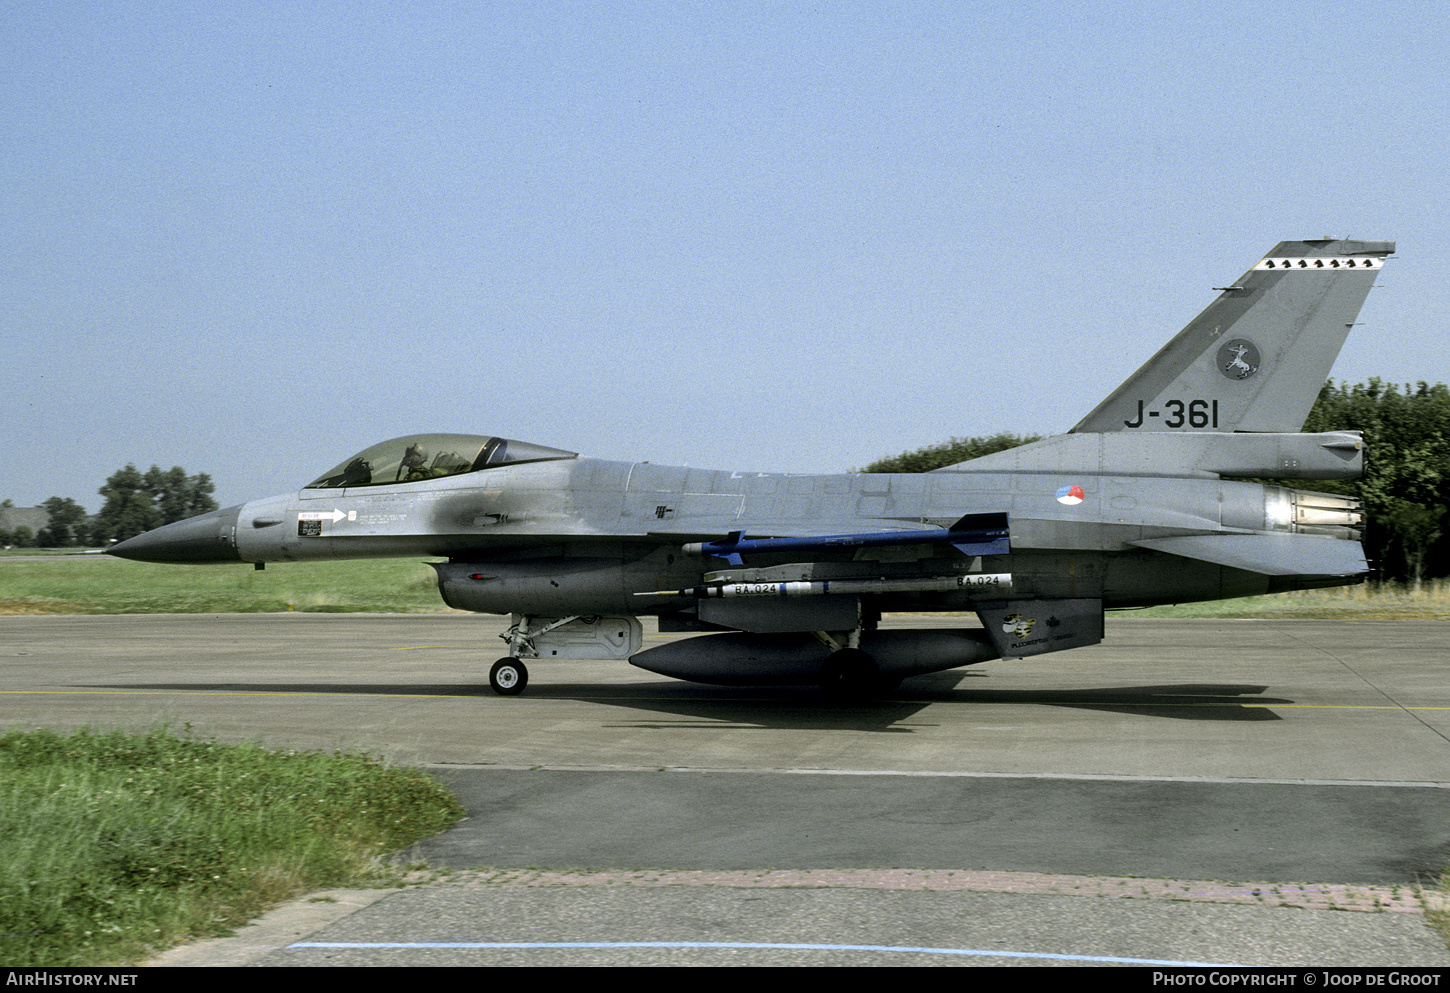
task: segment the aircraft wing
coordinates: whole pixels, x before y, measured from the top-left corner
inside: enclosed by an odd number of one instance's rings
[[[645,532],[606,531],[586,525],[560,527],[542,522],[519,524],[476,531],[445,531],[387,535],[351,534],[341,529],[328,535],[339,543],[335,551],[343,558],[361,553],[400,555],[421,554],[466,559],[516,551],[637,540],[680,545],[690,553],[723,558],[739,566],[742,554],[798,552],[808,559],[828,550],[919,544],[954,544],[967,555],[1005,554],[1009,551],[1007,514],[975,514],[939,527],[932,522],[899,519],[743,520],[735,514],[660,521]]]

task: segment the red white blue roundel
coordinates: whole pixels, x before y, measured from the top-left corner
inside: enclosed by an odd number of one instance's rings
[[[1082,503],[1085,498],[1085,494],[1081,486],[1075,485],[1066,485],[1059,488],[1056,493],[1056,498],[1059,503],[1070,506]]]

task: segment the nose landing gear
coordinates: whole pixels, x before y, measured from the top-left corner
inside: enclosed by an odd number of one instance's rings
[[[489,680],[491,688],[499,695],[517,695],[523,692],[528,682],[528,670],[521,660],[510,656],[497,660],[490,669]]]

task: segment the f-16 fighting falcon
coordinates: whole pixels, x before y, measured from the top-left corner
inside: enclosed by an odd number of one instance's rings
[[[891,691],[902,678],[1002,658],[1018,659],[1101,642],[1105,609],[1197,601],[1357,583],[1367,571],[1358,499],[1225,477],[1325,480],[1358,477],[1364,454],[1358,432],[1299,433],[1393,243],[1326,239],[1282,242],[1231,285],[1147,363],[1066,434],[922,474],[791,475],[707,470],[587,458],[567,450],[490,436],[429,433],[385,441],[344,460],[298,490],[202,515],[122,541],[109,554],[152,562],[269,562],[397,556],[435,557],[441,597],[453,608],[511,616],[507,655],[492,665],[490,684],[500,695],[522,693],[529,677],[525,659],[621,659],[671,677],[717,684],[820,684],[831,697],[858,698]],[[982,629],[877,630],[888,611],[976,613]],[[640,615],[655,615],[663,632],[700,632],[644,651]]]

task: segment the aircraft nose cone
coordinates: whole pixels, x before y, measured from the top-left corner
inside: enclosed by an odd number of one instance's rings
[[[163,563],[209,563],[242,561],[235,545],[235,530],[241,505],[207,513],[152,530],[123,541],[107,549],[105,553],[133,560]]]

